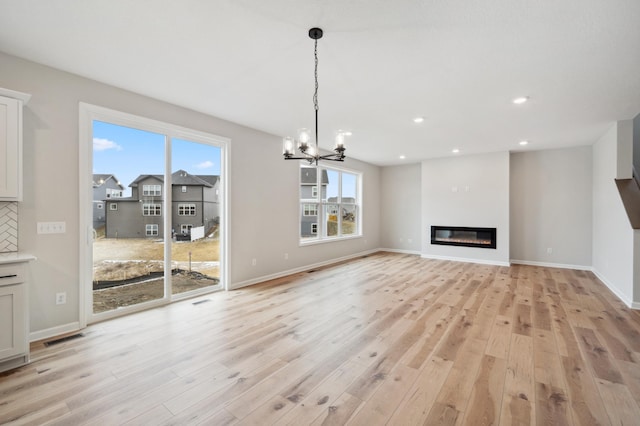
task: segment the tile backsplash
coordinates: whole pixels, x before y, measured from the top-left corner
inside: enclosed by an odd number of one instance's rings
[[[13,252],[18,252],[18,202],[0,202],[0,253]]]

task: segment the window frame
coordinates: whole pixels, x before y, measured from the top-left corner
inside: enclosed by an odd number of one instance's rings
[[[159,236],[159,225],[157,224],[145,224],[145,236],[149,237],[158,236]]]
[[[143,203],[142,208],[142,215],[146,217],[155,217],[162,216],[162,204],[158,203]]]
[[[363,237],[363,173],[355,170],[326,164],[315,166],[310,166],[306,163],[300,161],[300,167],[298,171],[299,187],[299,208],[298,235],[300,246],[310,245]],[[322,182],[323,170],[336,172],[338,180],[338,196],[334,199],[326,194]],[[305,168],[316,168],[316,185],[312,189],[313,198],[303,198],[303,187],[309,183],[303,184],[301,171]],[[343,179],[344,174],[352,175],[356,178],[355,189],[356,193],[354,198],[349,194],[343,198],[342,192],[344,188]],[[354,211],[356,221],[353,233],[344,234],[343,219],[345,208],[349,212]],[[337,235],[327,235],[329,210],[334,211],[338,218]],[[317,206],[317,223],[303,222],[303,218],[313,217],[304,208],[309,205]],[[303,223],[310,223],[311,236],[302,237]],[[315,225],[316,233],[312,232]]]
[[[197,207],[195,203],[179,203],[178,206],[178,216],[197,216]]]
[[[162,196],[162,185],[160,184],[143,184],[143,196]]]

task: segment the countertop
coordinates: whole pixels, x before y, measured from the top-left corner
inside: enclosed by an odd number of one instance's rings
[[[18,263],[22,262],[26,262],[36,260],[36,257],[30,254],[22,252],[13,252],[9,253],[0,253],[0,264]]]

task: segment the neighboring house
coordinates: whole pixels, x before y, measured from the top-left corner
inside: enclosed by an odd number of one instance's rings
[[[121,198],[125,189],[125,188],[113,174],[93,174],[93,229],[95,230],[105,226],[105,204],[107,200],[115,198]]]
[[[141,238],[146,237],[163,238],[164,208],[164,175],[141,175],[129,185],[132,190],[132,196],[128,198],[112,199],[107,202],[106,211],[106,238]],[[172,230],[176,235],[189,235],[192,227],[204,226],[206,232],[219,222],[219,176],[207,175],[192,175],[182,169],[172,174],[172,204],[171,208]]]
[[[317,168],[301,167],[301,194],[300,196],[302,201],[301,208],[301,237],[311,237],[317,235],[318,218],[320,205],[317,203],[318,197],[318,191],[321,191],[321,200],[326,197],[327,186],[329,182],[327,170],[322,169],[321,188],[318,188],[317,177]],[[308,204],[305,200],[309,200]]]

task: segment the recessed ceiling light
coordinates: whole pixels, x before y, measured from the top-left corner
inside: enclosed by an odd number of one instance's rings
[[[352,136],[352,132],[350,131],[341,132],[344,134],[342,135],[348,136]]]
[[[421,123],[425,121],[424,117],[416,117],[413,119],[414,123]]]
[[[400,155],[399,157],[400,159],[404,159],[407,157],[404,155]]]
[[[452,151],[452,153],[456,154],[460,152],[461,151],[457,148],[454,148]]]
[[[519,145],[524,146],[528,144],[529,142],[527,140],[523,140],[519,142]]]
[[[522,96],[524,97],[520,97],[514,98],[512,102],[515,104],[521,104],[526,103],[529,99],[529,97],[527,96]]]

